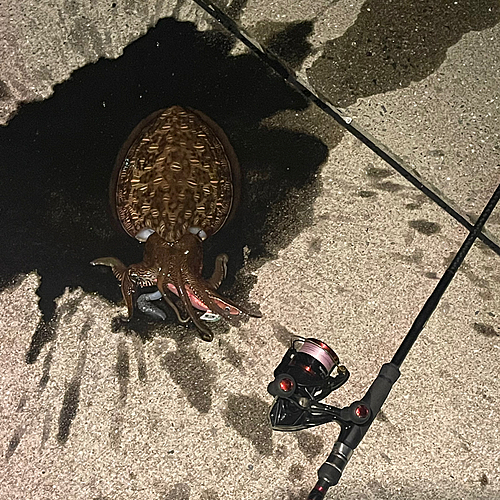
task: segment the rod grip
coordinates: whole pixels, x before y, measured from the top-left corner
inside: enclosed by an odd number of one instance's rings
[[[354,450],[361,441],[387,398],[393,385],[401,375],[399,369],[394,363],[386,363],[382,367],[378,375],[360,402],[366,405],[370,410],[370,418],[363,424],[356,424],[344,426],[328,458],[318,471],[318,480],[315,486],[309,495],[308,500],[322,500],[326,494],[329,487],[336,485],[339,481],[346,466]]]

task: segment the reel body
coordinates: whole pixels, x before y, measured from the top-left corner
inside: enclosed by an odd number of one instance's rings
[[[354,423],[365,423],[370,416],[370,409],[361,402],[356,402],[344,409],[338,408],[319,402],[341,386],[348,380],[350,374],[346,367],[340,364],[339,359],[335,352],[325,343],[316,339],[299,337],[292,340],[291,346],[274,372],[275,379],[268,386],[268,392],[276,397],[268,415],[273,429],[279,431],[296,431],[319,425],[333,421],[337,421],[344,427]]]

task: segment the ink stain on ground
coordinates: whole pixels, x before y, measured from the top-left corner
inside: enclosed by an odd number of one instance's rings
[[[10,234],[9,244],[0,247],[0,287],[8,286],[16,276],[37,270],[42,280],[38,292],[43,319],[33,337],[27,360],[33,364],[46,343],[54,339],[50,325],[55,313],[55,300],[68,288],[82,287],[86,292],[97,292],[110,301],[121,301],[120,291],[109,269],[90,267],[89,262],[101,256],[114,255],[127,264],[142,261],[142,249],[139,243],[113,228],[109,215],[108,186],[115,157],[132,129],[151,112],[177,104],[201,110],[213,119],[226,133],[238,156],[243,176],[241,207],[234,220],[205,243],[205,259],[207,273],[217,254],[224,252],[229,255],[228,277],[223,286],[230,290],[244,262],[243,248],[249,248],[255,262],[262,263],[299,234],[311,220],[307,215],[318,192],[316,173],[327,157],[327,148],[323,142],[309,133],[265,126],[262,122],[285,110],[302,111],[309,103],[251,54],[231,55],[235,40],[227,34],[217,31],[198,32],[193,24],[163,19],[144,36],[125,48],[123,55],[115,60],[102,59],[74,72],[70,80],[55,87],[52,98],[23,106],[7,126],[0,129],[0,165],[5,175],[0,186],[0,207],[5,234]],[[279,219],[286,227],[286,235],[267,222],[273,207],[286,206],[290,193],[300,201],[299,207]],[[246,297],[254,283],[249,278],[238,293]],[[306,47],[297,51],[298,57],[305,57]],[[307,25],[289,28],[307,32]],[[100,49],[89,44],[88,50]]]
[[[429,236],[438,233],[442,227],[437,223],[424,220],[414,220],[408,222],[408,225],[420,233]]]
[[[225,419],[241,436],[250,440],[257,450],[259,452],[264,455],[270,455],[272,452],[272,443],[271,428],[268,420],[268,416],[269,407],[267,403],[259,399],[252,397],[236,395],[230,395],[228,399],[227,408],[225,414]]]

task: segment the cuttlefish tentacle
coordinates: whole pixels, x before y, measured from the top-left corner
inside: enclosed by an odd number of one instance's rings
[[[183,319],[177,307],[173,302],[168,295],[169,292],[167,288],[166,288],[164,276],[161,274],[158,278],[157,285],[158,289],[161,293],[163,298],[172,309],[176,315],[177,318],[180,323],[185,324],[189,322],[191,318],[189,316]],[[177,291],[179,289],[176,287]]]
[[[191,277],[189,284],[194,295],[209,309],[214,313],[216,313],[226,318],[230,318],[244,314],[255,317],[261,317],[260,313],[254,313],[241,306],[236,304],[226,297],[222,297],[211,285],[210,280],[204,280],[200,278],[194,279]]]
[[[209,342],[213,340],[213,334],[203,323],[198,317],[194,309],[189,297],[188,293],[186,289],[185,281],[182,275],[182,271],[180,269],[176,277],[176,281],[175,285],[181,299],[185,307],[189,317],[191,318],[195,325],[200,331],[200,337],[205,341]]]
[[[259,317],[255,314],[250,312],[241,306],[236,304],[229,299],[220,295],[213,289],[206,288],[196,289],[200,294],[203,301],[211,310],[213,312],[219,314],[225,318],[229,318],[240,315],[244,313],[250,316],[254,316]]]
[[[116,277],[121,283],[121,292],[127,306],[129,319],[132,317],[134,308],[134,296],[136,289],[134,281],[131,278],[131,272],[135,271],[134,268],[138,265],[127,267],[118,259],[113,257],[98,258],[90,263],[93,265],[102,265],[110,267]]]
[[[214,271],[211,277],[206,281],[213,289],[218,289],[222,282],[225,278],[227,274],[227,266],[229,258],[227,254],[219,254],[216,258]]]
[[[118,258],[112,257],[105,257],[103,258],[96,259],[91,262],[92,265],[102,265],[106,266],[111,267],[113,273],[117,279],[121,281],[123,276],[127,272],[127,268]]]

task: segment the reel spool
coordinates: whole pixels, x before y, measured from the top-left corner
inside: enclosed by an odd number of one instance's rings
[[[268,392],[276,398],[269,414],[273,429],[283,431],[296,431],[331,421],[333,416],[329,406],[318,403],[332,392],[342,386],[349,379],[349,373],[346,367],[340,364],[337,354],[325,343],[317,339],[298,337],[292,340],[291,346],[274,372],[275,379],[268,386]]]

